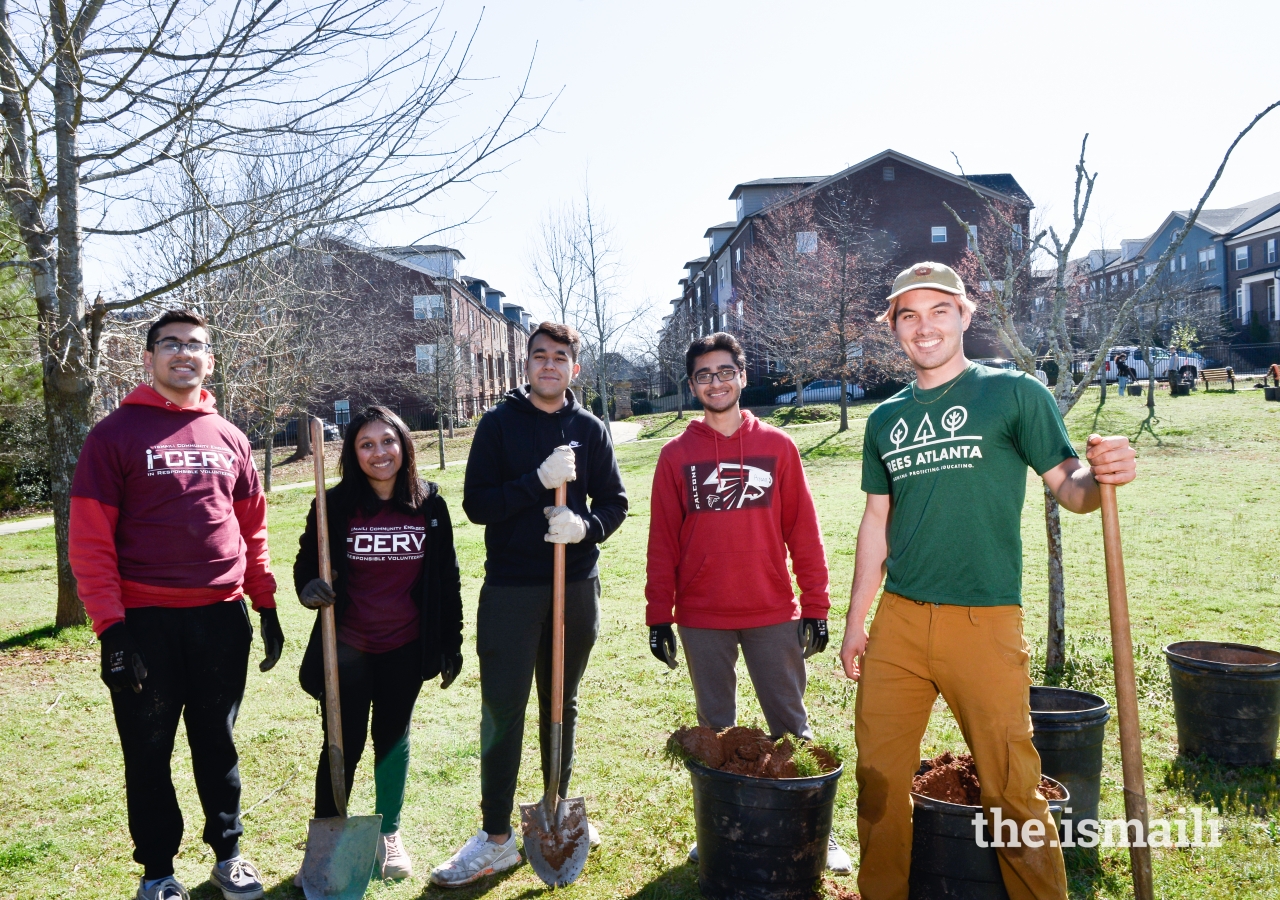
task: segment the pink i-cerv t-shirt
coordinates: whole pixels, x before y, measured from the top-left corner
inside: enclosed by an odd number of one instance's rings
[[[388,502],[376,514],[367,517],[360,511],[350,520],[346,541],[347,567],[347,591],[351,601],[338,630],[338,639],[360,650],[373,653],[387,652],[405,645],[419,636],[419,612],[415,597],[425,562],[426,523],[422,515],[401,512]]]

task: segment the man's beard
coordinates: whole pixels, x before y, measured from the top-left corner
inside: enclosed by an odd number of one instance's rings
[[[727,411],[735,406],[739,402],[741,391],[732,392],[724,399],[713,404],[702,400],[704,409],[718,413]]]

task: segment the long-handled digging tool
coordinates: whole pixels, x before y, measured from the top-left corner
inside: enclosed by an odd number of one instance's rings
[[[307,847],[300,875],[306,900],[357,900],[365,894],[372,876],[382,815],[348,817],[339,690],[335,619],[333,606],[321,607],[320,614],[327,728],[327,749],[333,798],[339,814],[335,817],[317,818],[309,820]],[[331,585],[333,580],[329,548],[325,492],[323,423],[318,418],[311,421],[312,444],[315,462],[316,507],[320,577]]]
[[[1150,849],[1147,843],[1149,829],[1139,722],[1134,659],[1115,487],[1110,484],[1100,484],[1102,521],[1118,718],[1120,735],[1126,822],[1140,821],[1141,834],[1130,834],[1130,858],[1136,900],[1153,900],[1153,876]]]
[[[553,546],[552,639],[551,676],[552,680],[549,767],[544,798],[538,802],[520,805],[525,852],[534,871],[549,887],[562,887],[572,883],[582,871],[590,850],[586,810],[584,798],[561,799],[559,795],[561,765],[564,686],[564,626],[566,546],[558,542]],[[557,507],[566,505],[567,489],[562,485],[556,489],[555,503]]]

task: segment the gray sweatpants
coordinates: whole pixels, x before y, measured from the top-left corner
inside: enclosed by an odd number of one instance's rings
[[[739,645],[772,739],[788,733],[807,740],[813,739],[803,698],[807,683],[805,663],[799,637],[799,621],[790,621],[775,625],[741,630],[706,629],[677,626],[694,690],[699,724],[719,730],[736,724],[737,681],[735,669]]]

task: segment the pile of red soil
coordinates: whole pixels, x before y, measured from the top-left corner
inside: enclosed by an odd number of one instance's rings
[[[947,751],[933,759],[923,762],[926,770],[914,777],[912,788],[914,792],[929,798],[962,805],[981,806],[981,794],[976,765],[970,754],[954,755]],[[1059,800],[1065,797],[1059,786],[1042,776],[1039,787],[1040,794],[1048,800]]]
[[[705,726],[681,727],[669,738],[669,746],[676,748],[684,755],[693,758],[709,768],[735,774],[766,778],[795,778],[799,776],[793,757],[796,749],[787,736],[775,744],[760,728],[732,727],[719,732]],[[824,773],[832,771],[839,767],[839,762],[832,753],[817,745],[808,745]]]

